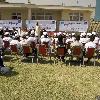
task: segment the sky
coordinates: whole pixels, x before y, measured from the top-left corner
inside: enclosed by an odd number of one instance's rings
[[[32,4],[43,5],[61,5],[62,3],[66,6],[87,6],[91,4],[92,7],[93,5],[93,8],[96,4],[96,0],[30,0]],[[7,2],[14,3],[26,3],[29,1],[27,0],[6,0]],[[77,3],[77,1],[78,1],[78,2]]]

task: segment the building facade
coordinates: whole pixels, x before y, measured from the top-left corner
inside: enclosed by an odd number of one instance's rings
[[[89,22],[91,18],[94,18],[95,14],[95,7],[89,7],[91,6],[86,7],[80,6],[72,6],[56,5],[38,5],[32,4],[28,3],[30,4],[18,3],[0,3],[0,20],[10,20],[21,19],[23,22],[23,26],[25,25],[25,21],[28,20],[54,20],[58,21],[62,20],[67,21],[82,21],[84,20]]]

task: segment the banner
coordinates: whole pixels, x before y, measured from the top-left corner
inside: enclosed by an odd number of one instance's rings
[[[22,21],[20,20],[0,20],[0,27],[2,27],[4,29],[8,28],[8,29],[12,30],[14,26],[16,29],[20,29],[18,28],[22,27]]]
[[[36,23],[38,22],[38,23],[42,30],[43,28],[47,31],[55,31],[56,29],[56,21],[54,20],[26,20],[26,25],[28,29],[32,29],[36,27]]]
[[[60,21],[59,27],[59,31],[67,31],[80,32],[86,32],[88,28],[88,22],[86,21]]]

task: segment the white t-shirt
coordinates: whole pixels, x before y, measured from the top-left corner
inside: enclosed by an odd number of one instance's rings
[[[41,43],[45,42],[49,42],[48,43],[50,46],[51,42],[50,38],[43,38],[39,41],[41,41]]]
[[[86,43],[90,41],[90,39],[88,38],[80,38],[80,41],[78,42],[82,43]]]
[[[87,52],[87,48],[96,48],[96,44],[91,41],[85,44],[85,46]]]
[[[27,39],[27,43],[31,44],[31,42],[33,42],[37,43],[37,38],[35,37],[30,37]]]
[[[17,40],[12,40],[10,43],[10,45],[12,45],[16,44],[18,49],[19,47],[20,49],[21,45],[20,42]]]
[[[99,42],[99,38],[97,37],[96,36],[93,42],[97,44]]]
[[[12,38],[10,37],[4,37],[3,39],[4,41],[8,41],[11,42],[12,40]]]

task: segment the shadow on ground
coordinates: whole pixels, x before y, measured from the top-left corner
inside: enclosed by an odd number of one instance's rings
[[[19,74],[19,73],[15,71],[10,71],[12,72],[5,74],[1,74],[0,72],[0,76],[9,77],[15,76]]]
[[[47,58],[39,58],[38,61],[39,64],[49,64],[47,63],[52,64],[54,63],[54,61]],[[27,63],[32,63],[32,59],[30,58],[25,58],[21,60],[22,62]],[[37,63],[37,58],[34,58],[33,61],[33,63]]]
[[[2,59],[6,62],[12,61],[16,60],[16,58],[12,56],[6,56]]]
[[[74,61],[70,61],[70,65],[72,66],[72,65],[76,66],[80,66],[80,62],[82,66],[83,64],[84,63],[74,60]],[[85,60],[84,65],[87,66],[94,66],[94,62],[91,61],[87,63]],[[95,61],[95,66],[100,66],[100,63],[97,61]],[[69,65],[69,61],[66,61],[66,65]]]

